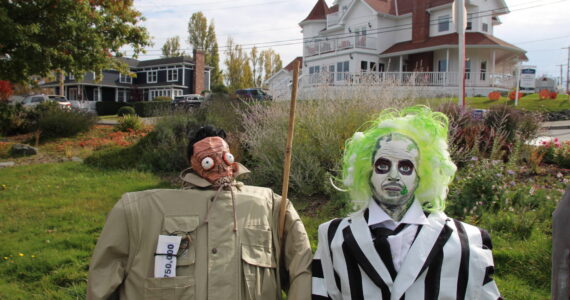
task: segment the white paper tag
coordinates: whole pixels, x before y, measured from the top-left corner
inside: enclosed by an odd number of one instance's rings
[[[176,255],[178,251],[181,241],[181,237],[177,236],[159,235],[155,258],[154,278],[176,277],[176,266],[177,260]]]

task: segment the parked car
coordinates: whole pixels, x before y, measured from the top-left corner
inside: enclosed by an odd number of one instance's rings
[[[26,97],[23,101],[23,106],[28,108],[32,108],[36,106],[41,103],[49,101],[53,101],[57,102],[60,108],[67,109],[71,109],[71,104],[67,99],[65,96],[54,95],[36,94],[38,95],[33,95]]]
[[[235,91],[236,95],[239,100],[265,100],[270,101],[273,99],[271,95],[268,94],[260,88],[248,88],[246,89],[242,89]]]
[[[186,95],[176,96],[172,101],[171,103],[174,108],[183,108],[198,107],[204,102],[204,98],[202,95],[196,94],[188,94]]]

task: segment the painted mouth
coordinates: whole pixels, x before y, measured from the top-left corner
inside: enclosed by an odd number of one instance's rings
[[[395,185],[389,185],[391,186],[386,186],[385,185],[384,190],[392,192],[400,192],[402,189],[402,187]]]

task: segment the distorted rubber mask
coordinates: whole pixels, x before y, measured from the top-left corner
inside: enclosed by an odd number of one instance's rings
[[[210,137],[203,139],[193,145],[193,154],[191,158],[191,167],[197,174],[211,183],[216,187],[225,183],[230,183],[234,180],[234,175],[238,170],[238,165],[234,160],[234,156],[230,153],[228,145],[225,140],[219,137]]]
[[[393,206],[399,206],[404,204],[411,200],[418,184],[419,178],[416,172],[417,165],[419,158],[418,148],[414,142],[406,136],[399,134],[390,134],[379,138],[377,146],[378,148],[373,158],[373,171],[370,180],[373,190],[374,198],[378,201],[385,204]]]

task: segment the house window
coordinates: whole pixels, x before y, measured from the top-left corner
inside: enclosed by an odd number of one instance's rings
[[[117,101],[120,102],[125,102],[125,91],[121,89],[119,89],[118,92],[118,97]]]
[[[370,62],[370,71],[376,72],[377,71],[378,71],[376,62]]]
[[[439,60],[438,63],[438,72],[447,72],[447,60]]]
[[[482,31],[484,32],[488,32],[488,24],[486,23],[482,23]]]
[[[480,79],[481,81],[485,81],[486,79],[487,66],[487,62],[486,61],[482,61],[484,62],[481,62]]]
[[[148,71],[147,74],[147,83],[156,83],[157,81],[157,71]]]
[[[168,69],[167,72],[167,81],[170,82],[174,81],[178,81],[178,69]]]
[[[95,87],[97,88],[94,88],[93,93],[93,99],[94,101],[98,101],[100,100],[99,96],[100,98],[99,92],[99,88]]]
[[[120,74],[119,82],[122,83],[130,83],[128,84],[132,83],[132,77],[131,77],[128,75]]]
[[[438,19],[438,32],[442,32],[449,31],[450,25],[450,17],[449,15],[445,15],[443,16],[439,16]]]
[[[335,82],[334,81],[334,76],[335,68],[334,64],[329,66],[329,77],[328,79],[329,83]]]
[[[361,61],[361,71],[363,72],[367,72],[368,70],[368,62],[366,61]]]
[[[337,65],[337,81],[342,81],[347,79],[348,78],[349,66],[349,61],[344,61],[346,62],[338,62]]]
[[[465,63],[465,78],[466,80],[470,80],[471,66],[471,62],[468,58]]]
[[[467,23],[466,30],[472,30],[473,16],[473,14],[468,14],[468,18]]]
[[[75,80],[75,78],[73,74],[68,74],[68,79],[71,80]]]

